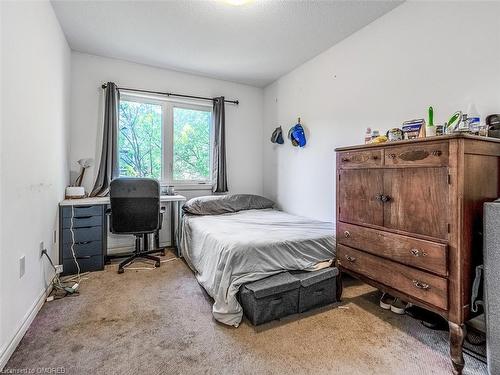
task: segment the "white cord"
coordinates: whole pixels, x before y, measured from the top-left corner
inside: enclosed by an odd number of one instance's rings
[[[72,213],[70,226],[70,230],[72,237],[71,251],[72,253],[73,259],[76,265],[77,269],[77,279],[78,284],[79,284],[81,280],[80,271],[80,267],[78,263],[74,249],[75,241],[75,237],[73,229],[74,222],[73,224],[74,216],[74,205],[72,205]]]
[[[154,270],[158,267],[129,267],[125,266],[124,269],[131,270]],[[180,258],[175,257],[174,258],[170,258],[165,260],[161,260],[160,263],[164,263],[172,261],[179,259]]]

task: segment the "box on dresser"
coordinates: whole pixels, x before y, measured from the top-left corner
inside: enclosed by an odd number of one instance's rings
[[[336,179],[337,264],[342,272],[346,272],[378,288],[442,315],[450,323],[450,352],[454,373],[461,373],[464,366],[462,347],[465,335],[464,324],[470,317],[470,300],[474,266],[482,261],[482,208],[484,202],[495,200],[500,194],[500,140],[467,135],[449,135],[415,140],[337,148]]]

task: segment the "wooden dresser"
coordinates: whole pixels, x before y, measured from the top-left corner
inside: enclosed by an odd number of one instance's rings
[[[500,197],[500,140],[466,135],[450,135],[406,141],[338,148],[336,166],[336,212],[337,262],[340,269],[382,290],[440,314],[450,322],[450,352],[454,373],[461,373],[464,363],[462,348],[465,333],[464,324],[470,317],[471,290],[475,265],[482,263],[482,225],[483,203]]]

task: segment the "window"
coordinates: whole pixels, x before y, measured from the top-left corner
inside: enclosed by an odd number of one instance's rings
[[[158,104],[124,100],[120,102],[119,127],[119,167],[121,176],[140,177],[147,177],[161,179],[162,175],[162,106]]]
[[[210,144],[211,116],[211,112],[204,110],[194,109],[179,107],[173,107],[173,181],[206,181],[210,180],[211,163],[210,162],[211,149]]]
[[[119,135],[118,139],[120,176],[143,177],[154,178],[169,184],[196,184],[211,183],[212,116],[211,107],[174,102],[129,95],[122,95],[119,108]]]

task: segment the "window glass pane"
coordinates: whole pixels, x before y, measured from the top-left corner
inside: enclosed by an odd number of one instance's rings
[[[210,180],[210,142],[211,112],[208,111],[174,107],[173,112],[173,132],[174,136],[173,143],[174,152],[173,159],[173,179],[176,181],[187,181],[191,180],[202,181],[206,181]]]
[[[162,106],[157,104],[143,103],[133,101],[121,100],[119,111],[119,167],[121,176],[140,177],[161,178],[162,164]]]

